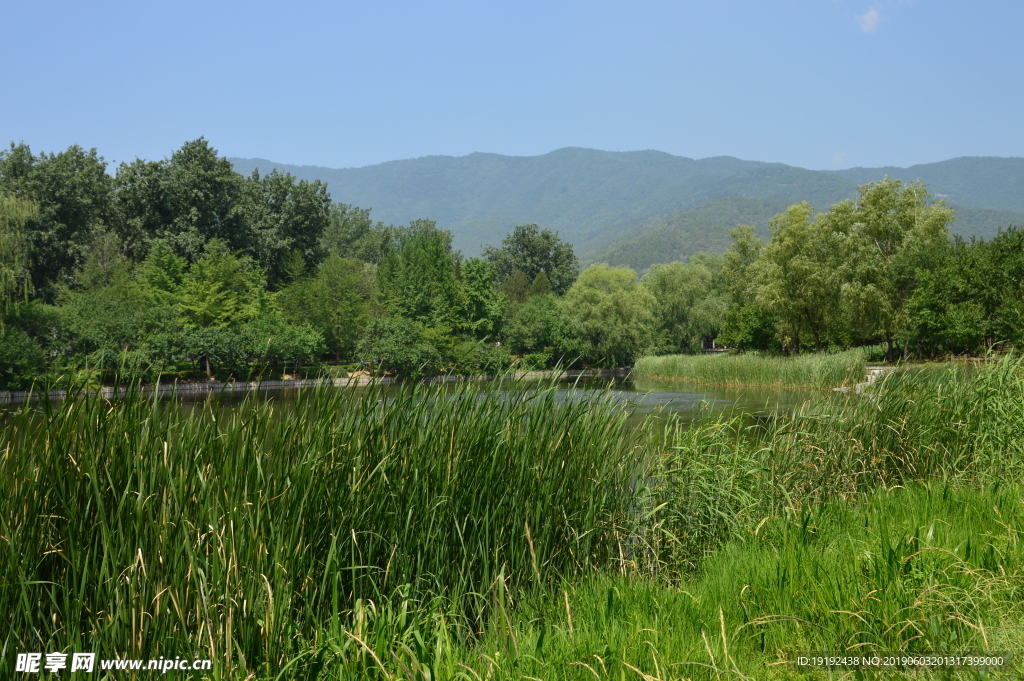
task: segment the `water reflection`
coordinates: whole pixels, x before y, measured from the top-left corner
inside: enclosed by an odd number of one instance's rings
[[[634,411],[632,420],[640,420],[653,413],[678,416],[682,421],[688,421],[711,414],[734,413],[743,413],[752,415],[790,413],[805,402],[822,393],[807,389],[782,388],[776,389],[711,386],[680,380],[640,378],[628,378],[609,381],[594,380],[588,383],[567,384],[566,393],[575,392],[583,396],[607,391]]]
[[[558,399],[580,400],[597,399],[609,395],[631,411],[630,422],[637,424],[651,414],[675,415],[684,421],[728,412],[755,415],[768,415],[792,412],[809,399],[826,393],[807,389],[776,389],[709,386],[681,380],[638,378],[629,377],[560,381]],[[248,396],[245,391],[234,392],[192,393],[184,392],[177,395],[179,404],[186,409],[195,409],[212,402],[218,411],[230,411]],[[530,391],[552,387],[550,381],[494,381],[477,383],[483,389],[504,392]],[[291,389],[259,389],[259,399],[275,401],[283,411],[279,416],[286,417],[298,391]],[[402,387],[393,385],[385,387],[353,387],[336,389],[354,391],[358,394],[374,394],[377,398],[390,399],[396,397]],[[451,389],[452,384],[439,384],[436,389]]]

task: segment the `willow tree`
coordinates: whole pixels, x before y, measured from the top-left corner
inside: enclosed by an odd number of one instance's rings
[[[863,340],[878,336],[887,343],[890,358],[897,343],[902,344],[903,357],[909,353],[909,303],[923,271],[933,266],[949,242],[949,227],[955,213],[940,201],[934,201],[921,182],[907,185],[887,177],[882,181],[861,186],[858,201],[842,201],[816,221],[836,244],[835,271],[842,281],[841,299],[853,331]]]
[[[600,263],[591,266],[582,272],[561,301],[563,314],[582,340],[582,361],[615,367],[630,364],[635,358],[652,349],[654,334],[654,311],[657,301],[649,289],[637,280],[635,270],[623,267],[610,267],[606,264]]]
[[[784,347],[798,350],[808,336],[812,338],[816,350],[821,350],[823,342],[836,325],[841,287],[841,281],[834,265],[836,254],[834,235],[818,220],[812,219],[813,209],[806,201],[791,206],[771,220],[771,238],[752,268],[758,281],[757,294],[758,300],[776,315]]]
[[[699,353],[703,342],[716,337],[721,320],[725,313],[725,301],[713,288],[713,273],[707,266],[696,263],[673,262],[675,263],[653,265],[642,281],[655,298],[654,316],[658,330],[658,353]]]

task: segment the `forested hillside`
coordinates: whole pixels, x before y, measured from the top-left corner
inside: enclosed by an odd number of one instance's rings
[[[587,258],[587,262],[607,262],[614,265],[624,265],[643,272],[653,264],[678,260],[686,261],[697,252],[723,253],[732,241],[730,230],[737,225],[744,224],[755,226],[758,236],[766,236],[769,222],[772,216],[783,211],[791,202],[784,199],[764,199],[731,197],[716,199],[691,210],[679,210],[651,218],[640,225],[623,233],[618,243]]]
[[[1024,158],[984,157],[961,157],[935,163],[914,165],[907,168],[890,167],[874,168],[853,168],[835,172],[840,176],[852,180],[858,185],[881,180],[886,175],[906,181],[921,180],[927,184],[933,195],[950,203],[1000,210],[1024,212]]]
[[[584,263],[605,262],[615,265],[624,265],[642,272],[654,264],[672,260],[687,260],[694,254],[702,252],[722,253],[731,241],[730,231],[742,223],[756,227],[758,236],[766,236],[770,219],[793,202],[783,199],[761,199],[732,197],[715,200],[691,210],[675,211],[649,219],[635,228],[625,231],[618,242],[606,249],[592,253],[584,259]],[[1024,213],[953,205],[955,217],[949,227],[953,233],[969,237],[992,238],[1009,225],[1024,225]],[[823,211],[831,206],[817,207]]]
[[[965,236],[993,236],[1001,224],[1024,224],[1024,214],[987,211],[1024,211],[1024,159],[964,158],[906,168],[851,169],[844,171],[814,171],[778,164],[717,157],[696,160],[655,151],[613,152],[567,147],[541,156],[517,157],[480,153],[459,157],[435,156],[390,162],[362,168],[337,169],[290,165],[264,159],[229,158],[241,174],[277,168],[300,179],[324,181],[336,201],[373,208],[375,218],[391,223],[403,223],[426,216],[453,233],[453,246],[467,255],[478,255],[485,244],[496,242],[516,225],[534,223],[559,232],[560,237],[573,244],[584,263],[603,260],[642,268],[665,257],[651,259],[639,253],[668,250],[684,255],[724,242],[730,229],[741,223],[730,220],[717,203],[705,208],[703,204],[726,198],[774,199],[787,204],[804,200],[822,212],[841,200],[856,198],[858,185],[890,177],[908,182],[923,180],[934,196],[956,207],[958,216],[952,231]],[[651,244],[625,244],[652,226]],[[775,202],[769,211],[744,221],[764,225],[775,211]],[[699,208],[698,215],[681,217],[677,212]],[[682,226],[676,234],[665,226],[678,220]],[[700,244],[688,245],[694,237]]]

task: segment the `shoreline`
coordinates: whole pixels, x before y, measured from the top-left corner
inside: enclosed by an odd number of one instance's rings
[[[478,375],[464,376],[448,375],[409,379],[387,376],[377,377],[324,378],[310,379],[281,379],[250,381],[215,381],[146,385],[141,388],[142,394],[173,395],[195,395],[219,393],[241,393],[265,390],[282,390],[319,387],[347,388],[374,385],[386,386],[416,379],[425,384],[455,383],[466,381],[485,381],[498,379],[499,375]],[[513,372],[500,376],[516,380],[566,379],[604,377],[627,377],[631,375],[631,369],[558,370]],[[0,391],[0,406],[18,405],[27,401],[38,402],[45,396],[48,400],[60,401],[68,398],[68,389],[45,390]],[[100,397],[110,399],[124,394],[129,388],[105,386],[99,388],[72,390],[72,396],[83,393],[96,394]]]

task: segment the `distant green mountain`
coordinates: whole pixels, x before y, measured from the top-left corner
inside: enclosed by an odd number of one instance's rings
[[[730,232],[736,225],[747,224],[754,226],[759,236],[767,237],[769,220],[791,204],[792,200],[731,197],[711,201],[695,209],[676,211],[649,219],[637,227],[626,231],[618,242],[601,251],[593,252],[583,259],[583,265],[598,262],[628,266],[642,273],[653,264],[678,260],[686,260],[696,252],[720,253],[725,251],[731,242]],[[966,236],[979,236],[987,239],[996,235],[1000,229],[1012,225],[1024,226],[1024,213],[952,205],[957,214],[951,231]]]
[[[950,203],[991,209],[1024,212],[1024,158],[984,157],[960,157],[941,162],[917,165],[906,168],[889,167],[877,168],[852,168],[834,173],[852,181],[858,185],[883,179],[886,175],[909,182],[920,179],[927,184],[932,194]]]
[[[687,259],[696,252],[722,253],[731,244],[730,230],[738,224],[754,225],[761,237],[767,236],[768,222],[772,216],[785,210],[792,202],[787,199],[764,199],[729,197],[711,201],[694,209],[675,211],[651,218],[624,234],[621,242],[587,257],[583,264],[606,262],[613,265],[628,266],[642,273],[653,264]]]
[[[497,243],[513,225],[535,223],[558,231],[582,253],[606,244],[606,234],[674,209],[699,205],[708,199],[692,195],[695,188],[770,164],[721,157],[697,161],[656,151],[614,152],[568,148],[533,157],[514,157],[482,153],[459,157],[433,156],[352,169],[336,169],[282,164],[262,159],[229,159],[243,175],[258,167],[264,173],[276,168],[304,179],[320,179],[328,183],[333,200],[372,208],[374,218],[392,223],[404,223],[417,218],[430,218],[455,234],[455,246],[468,254],[478,253],[483,245]]]
[[[613,152],[567,147],[541,156],[517,157],[478,153],[460,157],[434,156],[345,169],[287,165],[263,159],[230,158],[237,171],[247,174],[256,168],[265,173],[277,168],[302,179],[326,181],[334,200],[373,209],[373,218],[398,225],[417,218],[431,218],[454,233],[454,246],[468,255],[479,254],[483,245],[498,243],[515,225],[533,223],[559,231],[585,262],[620,258],[623,263],[643,263],[654,257],[663,261],[699,250],[713,250],[739,221],[763,225],[778,206],[806,199],[819,210],[857,194],[857,185],[889,175],[910,181],[921,178],[951,203],[961,204],[957,228],[964,233],[991,234],[1000,226],[1021,220],[1012,211],[1024,211],[1024,159],[964,158],[904,169],[890,168],[813,171],[780,164],[719,157],[696,160],[655,151]],[[646,232],[656,229],[660,246],[643,246]]]

